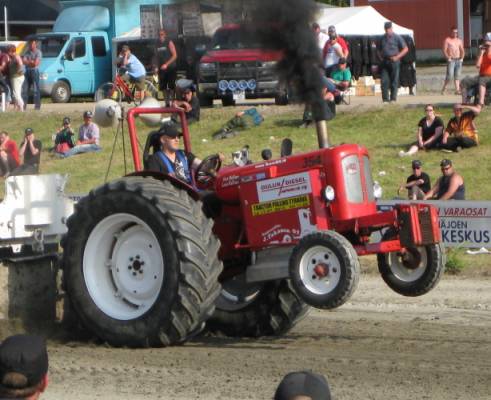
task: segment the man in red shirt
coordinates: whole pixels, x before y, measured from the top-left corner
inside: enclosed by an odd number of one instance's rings
[[[0,176],[4,177],[8,177],[15,168],[19,166],[20,162],[19,158],[19,154],[16,142],[10,139],[9,135],[5,130],[0,133]]]
[[[342,49],[343,55],[341,56],[347,59],[348,58],[349,50],[348,46],[344,38],[340,36],[337,35],[335,26],[331,25],[328,29],[328,35],[337,38],[337,41],[340,45]]]
[[[479,104],[483,107],[485,100],[486,86],[491,80],[491,32],[486,34],[486,35],[484,44],[480,47],[480,52],[476,62],[476,67],[479,68]]]

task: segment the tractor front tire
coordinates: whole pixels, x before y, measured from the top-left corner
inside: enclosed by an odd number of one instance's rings
[[[68,220],[68,232],[62,242],[64,249],[63,257],[64,281],[69,300],[84,326],[110,345],[136,347],[163,346],[181,343],[204,327],[204,322],[213,314],[216,299],[221,291],[218,277],[222,270],[222,265],[217,256],[220,244],[212,232],[213,221],[204,216],[200,202],[192,198],[186,191],[176,188],[169,182],[146,177],[128,177],[111,182],[93,190],[77,204],[76,211]]]
[[[246,284],[242,278],[234,284],[234,278],[223,283],[222,293],[217,300],[217,304],[214,314],[207,323],[207,327],[211,332],[218,333],[233,337],[281,336],[294,327],[298,322],[306,316],[310,308],[300,299],[293,289],[289,280],[283,280],[257,284]]]
[[[387,285],[400,295],[412,297],[420,296],[427,293],[435,287],[443,274],[446,260],[445,250],[442,243],[406,249],[408,255],[404,258],[401,252],[394,252],[377,255],[378,266],[380,274]],[[390,239],[394,237],[394,232],[388,231],[383,238]]]

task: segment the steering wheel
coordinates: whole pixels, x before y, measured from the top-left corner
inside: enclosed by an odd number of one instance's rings
[[[211,183],[216,177],[222,163],[219,154],[214,154],[208,156],[200,163],[195,172],[196,183],[200,189],[205,189],[209,187]]]

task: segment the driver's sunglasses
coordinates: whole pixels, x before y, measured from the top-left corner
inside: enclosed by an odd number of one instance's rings
[[[413,170],[417,170],[421,169],[421,167],[413,167]]]

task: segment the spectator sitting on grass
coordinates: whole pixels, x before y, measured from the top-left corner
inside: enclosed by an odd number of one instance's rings
[[[74,136],[75,135],[71,126],[71,122],[69,117],[63,117],[63,124],[56,134],[54,138],[54,152],[61,154],[68,152],[71,148],[75,147]]]
[[[277,388],[274,396],[274,400],[330,400],[331,396],[328,383],[324,376],[307,371],[291,372],[285,376]]]
[[[8,132],[2,131],[0,134],[0,176],[7,178],[11,173],[14,169],[18,167],[20,163],[19,159],[19,155],[17,145],[14,140],[10,139]]]
[[[418,122],[417,141],[413,143],[406,153],[402,149],[399,153],[400,157],[413,155],[419,151],[417,150],[426,150],[438,148],[441,146],[442,135],[444,127],[444,123],[440,117],[436,116],[434,106],[428,103],[425,107],[425,116]]]
[[[23,141],[20,146],[19,151],[19,155],[24,158],[22,164],[12,171],[11,175],[30,175],[39,173],[40,158],[41,154],[42,145],[41,141],[35,138],[34,132],[32,128],[25,128],[25,136]]]
[[[179,109],[183,110],[185,114],[188,125],[200,120],[200,104],[198,98],[194,95],[194,91],[192,87],[187,87],[182,90],[181,99],[179,100],[175,100],[172,102],[172,106]],[[178,115],[173,115],[172,118],[173,122],[178,123]]]
[[[455,115],[448,123],[442,139],[442,147],[449,151],[459,151],[463,148],[469,148],[478,145],[478,136],[476,127],[474,121],[475,117],[481,112],[482,107],[479,105],[473,105],[455,104],[453,109]],[[470,109],[466,112],[462,112],[464,108]]]
[[[405,184],[399,187],[398,193],[399,195],[402,190],[407,189],[408,193],[408,198],[411,200],[422,200],[427,192],[431,189],[430,178],[426,173],[422,171],[422,165],[421,161],[417,160],[412,160],[412,166],[413,174],[408,177]]]
[[[342,92],[346,91],[350,85],[351,79],[351,74],[350,70],[347,66],[347,62],[345,58],[340,58],[338,64],[337,68],[332,71],[330,76],[331,77],[327,78],[328,84],[327,90],[332,94],[332,98],[329,98],[330,101],[338,100]]]
[[[63,157],[69,157],[77,154],[91,152],[97,152],[101,150],[101,148],[99,145],[99,137],[100,139],[99,127],[92,121],[93,113],[90,111],[85,111],[83,115],[84,123],[80,126],[79,131],[79,136],[75,146],[68,151],[62,154]]]
[[[46,389],[48,385],[48,356],[46,346],[44,340],[38,336],[30,335],[15,335],[7,338],[0,344],[0,398],[5,399],[21,399],[34,400],[39,399],[41,395]]]
[[[465,186],[463,177],[455,172],[451,160],[447,159],[443,159],[440,164],[442,173],[442,175],[430,191],[424,196],[424,200],[432,199],[441,200],[465,200]]]

